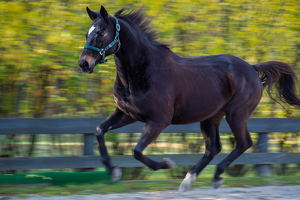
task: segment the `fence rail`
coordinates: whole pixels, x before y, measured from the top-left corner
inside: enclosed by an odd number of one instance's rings
[[[0,118],[0,134],[4,135],[11,134],[64,134],[81,133],[83,134],[94,133],[97,125],[101,123],[106,118]],[[250,132],[300,132],[300,118],[250,118],[248,122],[248,128]],[[193,123],[195,124],[181,125],[171,125],[166,128],[162,133],[196,133],[200,132],[199,123]],[[143,127],[145,123],[138,122],[115,130],[109,131],[116,133],[138,133],[142,132]],[[226,121],[222,120],[220,127],[220,132],[227,133],[231,131]]]
[[[84,149],[83,156],[45,157],[24,157],[0,158],[0,170],[38,169],[73,168],[89,168],[104,167],[100,160],[99,156],[93,156],[94,142],[94,138],[95,127],[102,122],[105,118],[0,118],[0,135],[21,134],[71,134],[80,133],[85,135],[84,142]],[[246,153],[239,157],[233,164],[260,164],[262,168],[267,169],[267,165],[274,164],[300,163],[300,153],[268,153],[268,132],[300,132],[300,118],[251,118],[248,122],[248,127],[249,131],[259,133],[258,146],[258,153]],[[200,159],[202,155],[196,154],[169,154],[165,155],[149,155],[149,157],[159,161],[164,157],[170,157],[179,165],[193,165]],[[199,123],[185,125],[172,125],[166,128],[162,133],[195,133],[200,132],[200,128]],[[145,165],[135,160],[132,156],[126,155],[121,156],[112,156],[112,164],[122,167],[140,167]],[[109,132],[118,133],[138,133],[142,132],[144,123],[135,123]],[[220,127],[220,133],[226,133],[232,132],[225,120],[222,120]],[[210,164],[214,165],[221,161],[227,154],[218,154]],[[262,170],[265,174],[269,170]]]
[[[0,158],[0,170],[41,169],[69,168],[92,168],[105,167],[100,161],[99,156],[64,156],[60,157],[35,157],[13,158]],[[245,153],[232,163],[235,164],[260,164],[262,165],[279,164],[300,163],[299,156],[300,158],[300,153]],[[151,158],[159,161],[166,157],[172,158],[178,166],[194,165],[202,156],[201,154],[168,154],[164,155],[147,155]],[[115,165],[121,167],[145,167],[144,164],[136,160],[130,155],[122,155],[120,156],[111,156],[112,162]],[[215,165],[225,158],[228,154],[219,154],[211,161],[210,165]]]

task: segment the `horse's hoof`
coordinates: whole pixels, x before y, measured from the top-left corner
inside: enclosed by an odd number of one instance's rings
[[[211,182],[213,183],[211,184],[214,189],[217,189],[223,185],[224,181],[223,177],[222,179],[221,177],[220,180],[215,181]]]
[[[195,181],[197,177],[196,173],[191,174],[189,171],[186,176],[180,185],[179,190],[177,191],[181,192],[185,192],[188,191],[191,187],[190,188],[191,182],[194,182]]]
[[[114,167],[111,173],[111,181],[114,182],[119,181],[122,177],[122,171],[120,167]]]
[[[175,168],[176,167],[176,163],[172,160],[169,158],[163,158],[163,163],[166,163],[168,167],[168,169]]]

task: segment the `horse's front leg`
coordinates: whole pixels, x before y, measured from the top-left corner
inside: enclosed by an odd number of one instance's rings
[[[150,159],[142,154],[142,151],[153,141],[158,137],[162,130],[166,128],[168,126],[164,123],[151,121],[152,122],[147,122],[146,126],[144,127],[142,135],[141,135],[137,145],[135,146],[134,151],[134,157],[155,171],[159,169],[166,169],[173,168],[176,166],[175,162],[171,160],[168,158],[164,158],[162,162],[157,162],[153,160]]]
[[[137,121],[133,119],[125,114],[120,110],[117,108],[109,117],[96,128],[96,136],[99,146],[99,151],[102,157],[102,161],[105,166],[107,167],[111,174],[113,182],[114,181],[116,181],[120,179],[122,175],[121,169],[117,167],[113,167],[111,164],[110,160],[105,143],[104,136],[107,131],[119,128],[132,123],[136,122]]]

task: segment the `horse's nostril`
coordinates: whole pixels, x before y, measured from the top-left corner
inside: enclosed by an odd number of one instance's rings
[[[86,70],[88,67],[88,63],[89,62],[85,61],[83,66]]]
[[[89,67],[89,65],[87,61],[85,60],[80,60],[79,62],[79,66],[83,69],[88,69]]]

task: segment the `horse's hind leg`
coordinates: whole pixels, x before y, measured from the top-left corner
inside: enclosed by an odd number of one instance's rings
[[[190,187],[191,181],[195,181],[195,180],[198,175],[221,150],[221,146],[219,132],[219,126],[221,121],[225,114],[224,112],[221,112],[216,115],[200,123],[201,127],[201,131],[206,145],[206,150],[204,155],[201,159],[187,174],[185,178],[182,182],[179,188],[179,191],[184,192],[182,191],[187,191]]]
[[[217,165],[217,167],[215,175],[213,179],[213,183],[212,184],[215,189],[219,188],[223,183],[224,182],[222,178],[220,178],[220,176],[231,163],[242,154],[249,148],[251,147],[253,143],[248,130],[247,127],[247,121],[250,115],[243,115],[232,113],[231,114],[226,116],[226,119],[235,137],[236,141],[236,148],[222,161]],[[241,114],[244,111],[240,111]]]

